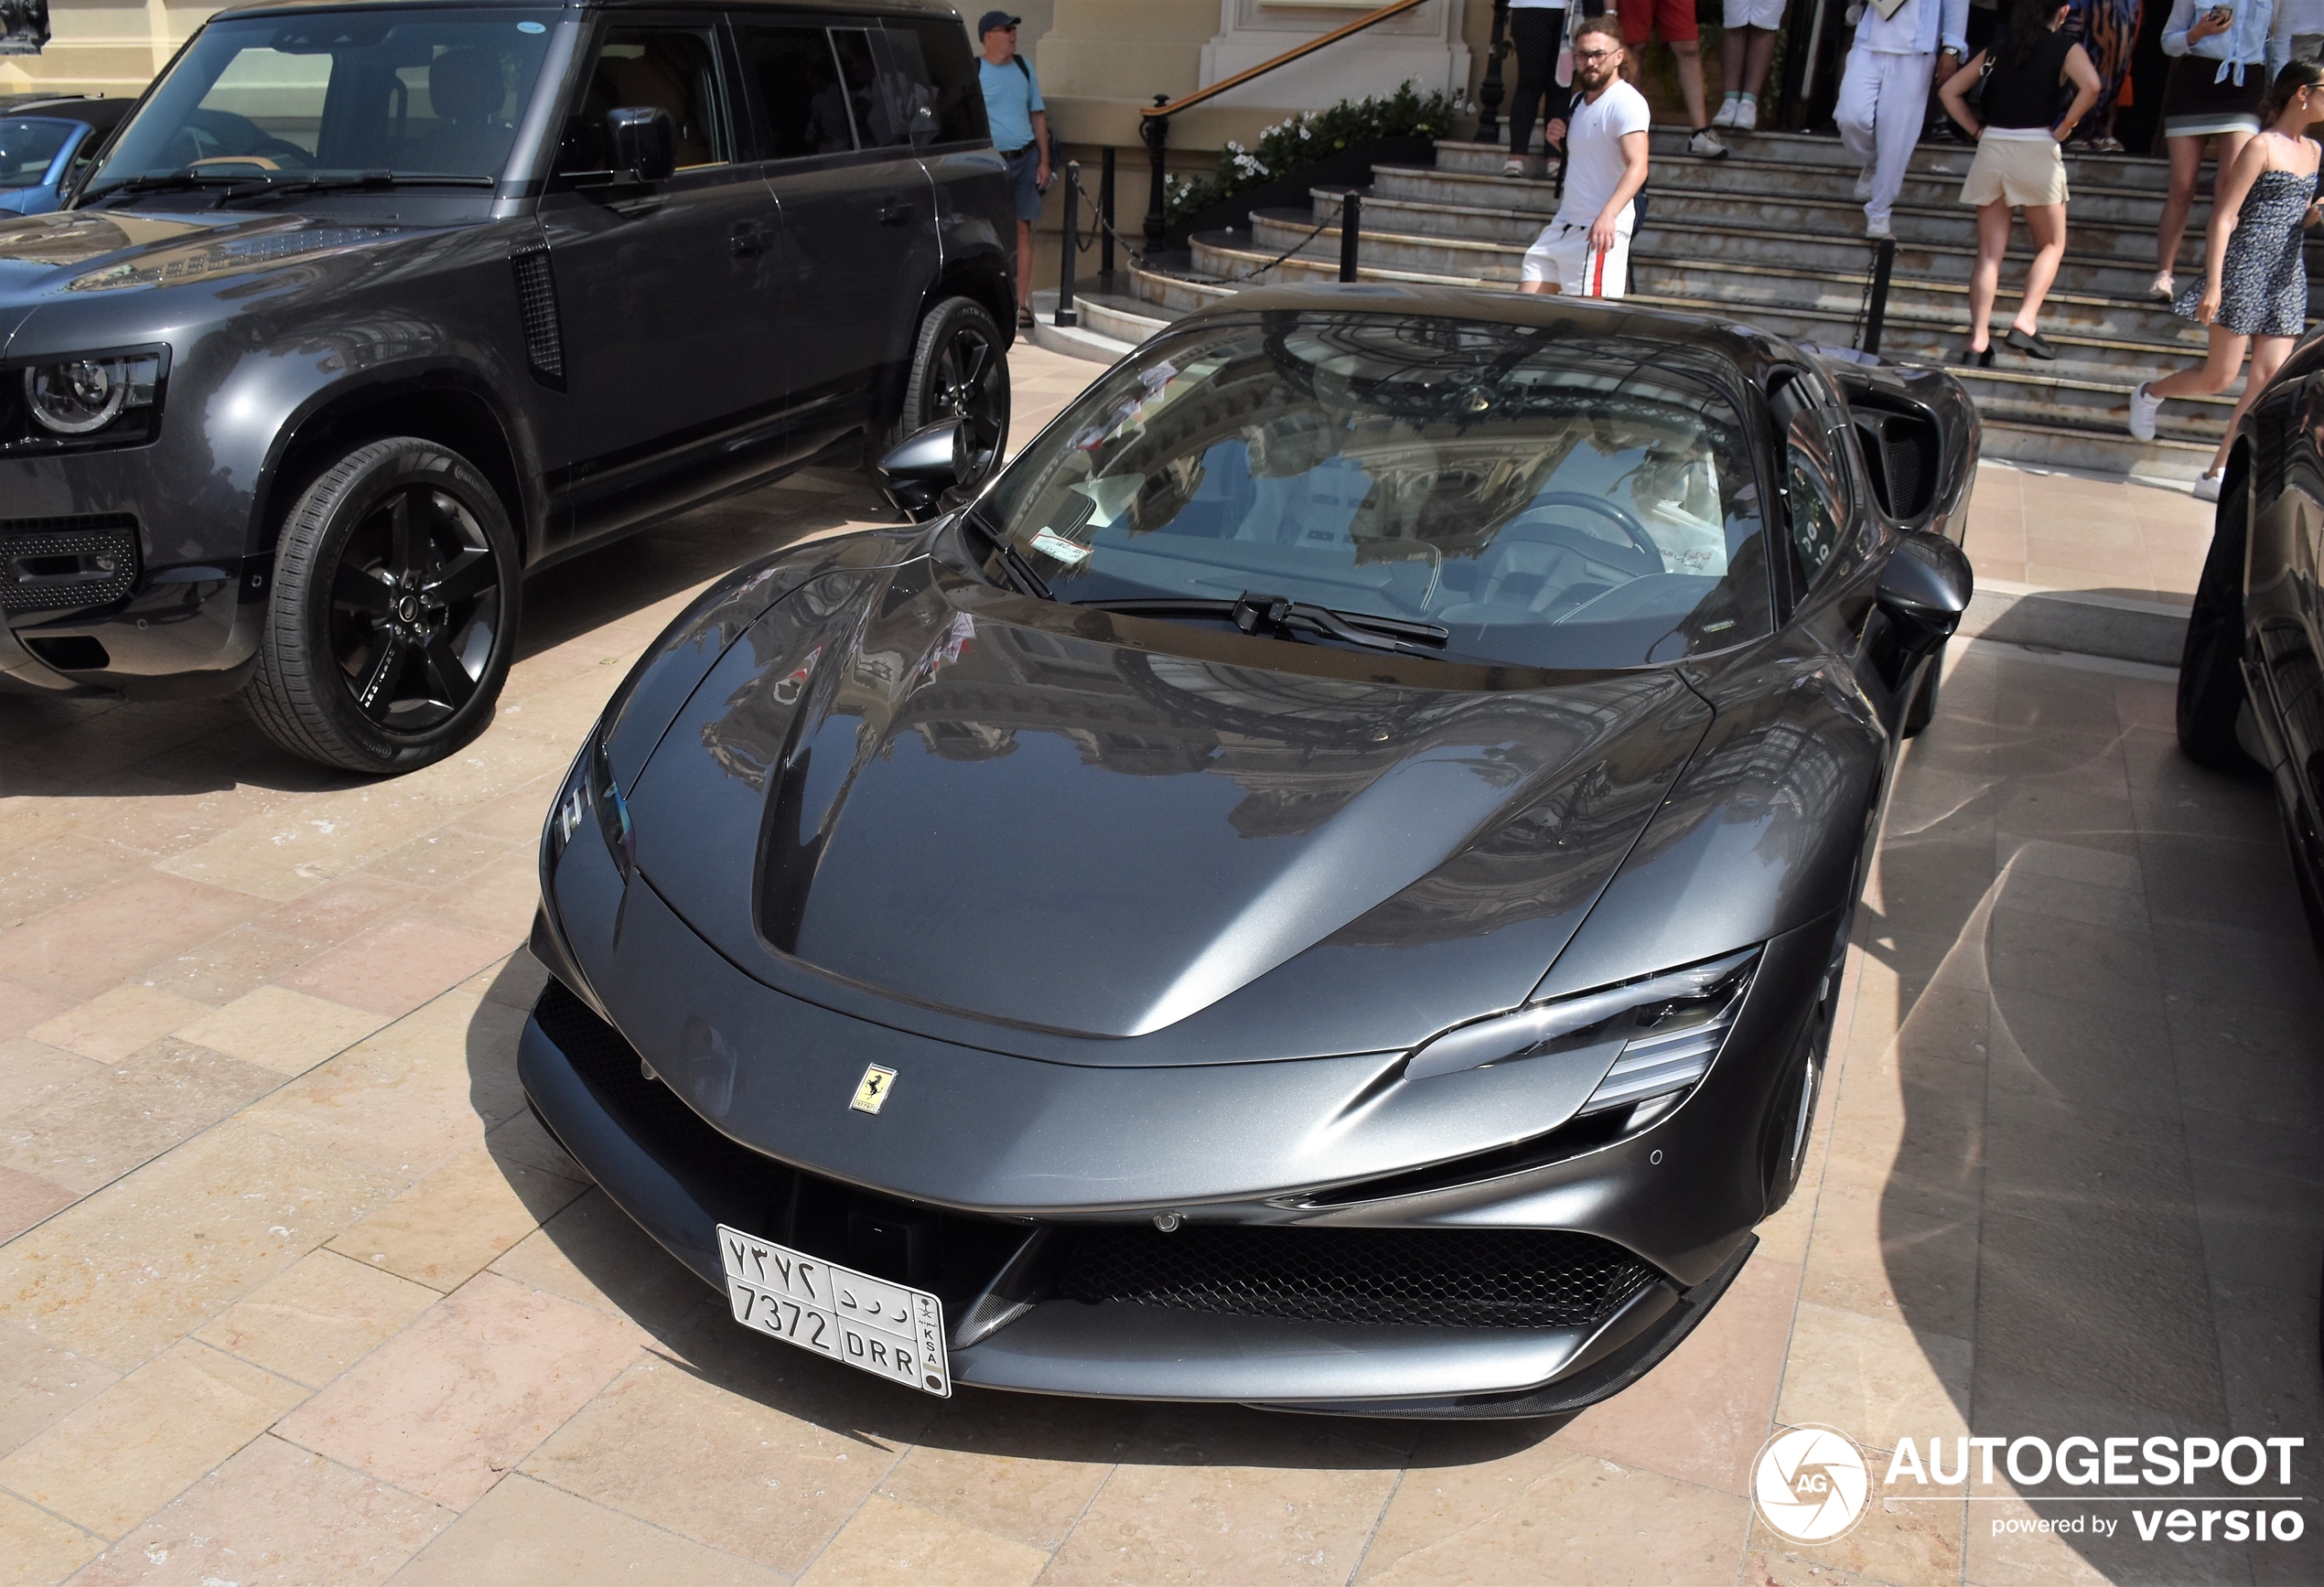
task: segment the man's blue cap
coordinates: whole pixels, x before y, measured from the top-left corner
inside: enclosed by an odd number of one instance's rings
[[[996,29],[1013,27],[1020,25],[1022,19],[1003,10],[995,9],[984,13],[979,19],[977,27],[977,36],[980,39],[987,34]]]

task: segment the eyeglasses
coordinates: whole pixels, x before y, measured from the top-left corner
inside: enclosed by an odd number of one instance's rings
[[[1578,50],[1575,52],[1574,59],[1577,63],[1593,63],[1608,59],[1619,51],[1612,48],[1594,50]]]

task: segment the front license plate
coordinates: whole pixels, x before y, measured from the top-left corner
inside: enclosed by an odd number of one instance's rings
[[[717,1232],[735,1317],[745,1325],[842,1363],[947,1399],[951,1389],[941,1301],[932,1294],[857,1272],[722,1225]]]

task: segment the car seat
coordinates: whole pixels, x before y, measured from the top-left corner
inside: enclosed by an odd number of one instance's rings
[[[449,49],[431,62],[428,69],[429,99],[437,124],[424,142],[424,156],[431,171],[447,174],[496,175],[506,161],[514,128],[496,123],[507,93],[501,61],[496,52],[479,48]]]

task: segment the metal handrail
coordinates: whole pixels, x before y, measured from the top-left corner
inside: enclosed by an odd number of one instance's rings
[[[1306,41],[1274,58],[1174,101],[1157,93],[1155,105],[1141,110],[1140,135],[1149,149],[1151,160],[1150,204],[1144,227],[1149,249],[1158,251],[1167,230],[1165,156],[1169,117],[1396,16],[1427,4],[1429,0],[1394,0],[1390,4],[1330,31]]]
[[[1157,94],[1156,106],[1141,110],[1144,117],[1166,117],[1193,106],[1392,17],[1425,4],[1428,0],[1397,0],[1326,34],[1311,38],[1275,57],[1172,102]]]

